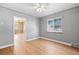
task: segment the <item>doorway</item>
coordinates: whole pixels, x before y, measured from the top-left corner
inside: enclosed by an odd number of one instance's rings
[[[21,51],[22,47],[22,46],[24,43],[26,39],[26,19],[21,17],[18,17],[14,16],[14,54],[20,53],[19,54],[24,51]]]
[[[25,32],[25,19],[20,17],[14,17],[14,34],[21,34]]]

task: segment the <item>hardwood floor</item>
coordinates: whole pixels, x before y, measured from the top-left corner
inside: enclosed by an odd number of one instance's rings
[[[14,51],[13,45],[12,47],[8,47],[6,48],[0,49],[0,55],[13,55],[13,49]]]
[[[40,39],[29,41],[24,41],[25,39],[23,34],[18,34],[20,35],[16,35],[16,38],[14,43],[15,43],[14,49],[9,47],[10,48],[7,48],[0,50],[0,54],[8,54],[21,55],[79,55],[79,48],[77,48],[65,45],[55,42],[43,39],[40,38]]]
[[[79,56],[79,48],[76,48],[65,45],[55,42],[54,42],[47,40],[43,39],[39,39],[37,40],[36,40],[29,42],[30,44],[31,45],[35,47],[35,48],[40,50],[42,53],[42,54],[49,55],[77,55],[78,54]]]

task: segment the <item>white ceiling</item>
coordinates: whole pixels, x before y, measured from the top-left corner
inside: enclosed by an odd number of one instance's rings
[[[35,3],[0,3],[0,6],[7,7],[7,8],[15,10],[29,15],[37,17],[41,17],[45,16],[58,12],[69,9],[75,7],[79,6],[79,4],[77,3],[50,3],[46,11],[41,12],[37,12],[33,7],[32,5]]]

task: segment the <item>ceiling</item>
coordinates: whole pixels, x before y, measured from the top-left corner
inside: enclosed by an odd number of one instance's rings
[[[0,7],[1,6],[11,9],[18,11],[22,13],[26,13],[25,14],[37,17],[41,17],[49,15],[55,13],[65,10],[75,7],[79,6],[79,4],[77,3],[50,3],[47,7],[46,11],[38,12],[33,8],[33,4],[36,4],[34,3],[0,3]]]

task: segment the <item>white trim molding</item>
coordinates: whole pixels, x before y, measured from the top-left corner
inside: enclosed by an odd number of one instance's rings
[[[70,43],[68,43],[60,41],[54,39],[50,39],[45,37],[37,37],[35,38],[34,38],[26,40],[26,41],[30,41],[35,40],[40,38],[52,41],[60,43],[65,45],[72,46]]]
[[[30,41],[35,40],[40,38],[43,39],[52,41],[60,43],[65,45],[72,46],[72,44],[70,43],[68,43],[56,40],[43,37],[37,37],[35,38],[34,38],[26,40],[24,41]],[[1,46],[0,45],[0,49],[6,48],[14,45],[15,44],[7,44],[9,45]]]
[[[37,37],[35,38],[24,40],[26,41],[30,41],[35,40],[40,38],[41,37]]]
[[[40,38],[52,41],[60,43],[65,45],[72,46],[70,43],[68,43],[60,41],[53,39],[46,38],[44,37],[40,37]]]
[[[65,45],[72,46],[72,44],[70,43],[68,43],[61,41],[53,39],[51,39],[44,37],[37,37],[35,38],[34,38],[26,40],[26,41],[30,41],[34,40],[39,39],[39,38],[48,40],[60,43]]]
[[[15,44],[7,44],[9,45],[0,46],[0,49],[6,48],[14,45]]]

